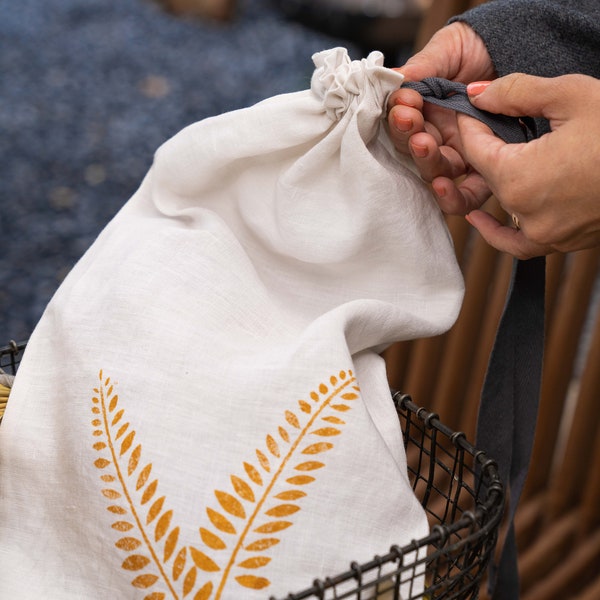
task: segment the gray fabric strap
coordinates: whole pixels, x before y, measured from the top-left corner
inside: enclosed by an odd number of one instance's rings
[[[538,257],[525,261],[514,259],[509,291],[490,357],[483,387],[478,417],[476,446],[497,462],[501,479],[509,487],[508,530],[498,563],[490,565],[489,590],[493,600],[517,600],[519,596],[518,562],[514,528],[514,517],[529,467],[536,425],[541,384],[544,338],[545,257]],[[426,101],[473,116],[488,125],[494,133],[507,142],[524,142],[535,137],[535,127],[531,126],[532,120],[512,118],[480,111],[469,103],[465,85],[436,78],[403,84],[420,92]]]
[[[525,142],[535,137],[535,125],[533,120],[528,118],[520,119],[491,113],[479,109],[472,105],[468,98],[465,84],[440,78],[431,77],[415,82],[404,82],[402,87],[413,89],[420,93],[425,101],[433,104],[472,116],[489,126],[496,135],[508,143],[514,143]]]

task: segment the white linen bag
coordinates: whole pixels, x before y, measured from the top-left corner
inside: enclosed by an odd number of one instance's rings
[[[26,599],[187,598],[249,600],[283,595],[309,586],[314,578],[330,575],[428,533],[426,518],[409,485],[401,432],[387,387],[384,363],[377,353],[392,341],[438,334],[452,325],[462,301],[463,283],[444,221],[429,191],[390,146],[385,127],[386,97],[401,84],[402,76],[383,67],[381,53],[353,62],[342,48],[316,54],[311,89],[268,99],[254,106],[192,124],[162,146],[144,182],[60,286],[31,337],[0,432],[0,597]]]

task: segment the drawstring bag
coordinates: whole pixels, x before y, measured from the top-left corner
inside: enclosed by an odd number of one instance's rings
[[[389,549],[426,536],[427,519],[409,484],[402,436],[379,352],[392,342],[442,333],[453,324],[462,301],[463,283],[445,222],[429,190],[390,144],[385,124],[386,97],[401,85],[402,75],[384,67],[380,52],[360,61],[351,61],[343,48],[315,54],[315,70],[309,90],[274,97],[249,108],[217,116],[189,126],[159,148],[152,166],[137,192],[109,224],[59,288],[30,339],[0,431],[0,598],[137,598],[254,599],[281,596]]]

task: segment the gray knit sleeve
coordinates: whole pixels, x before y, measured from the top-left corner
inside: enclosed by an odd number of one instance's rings
[[[484,40],[499,77],[516,71],[540,76],[552,77],[568,73],[581,73],[600,78],[600,0],[493,0],[456,17],[451,21],[463,21],[470,25]]]

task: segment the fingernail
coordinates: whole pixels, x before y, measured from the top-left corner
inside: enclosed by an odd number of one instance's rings
[[[413,145],[412,148],[413,152],[417,157],[421,158],[425,158],[428,154],[428,148],[425,146],[417,145]]]
[[[480,94],[490,85],[491,81],[481,81],[477,82],[473,82],[467,85],[467,94],[472,97],[472,96],[476,96]]]
[[[411,130],[413,126],[413,122],[411,119],[403,118],[399,118],[395,117],[394,120],[394,125],[399,131],[406,132]]]

